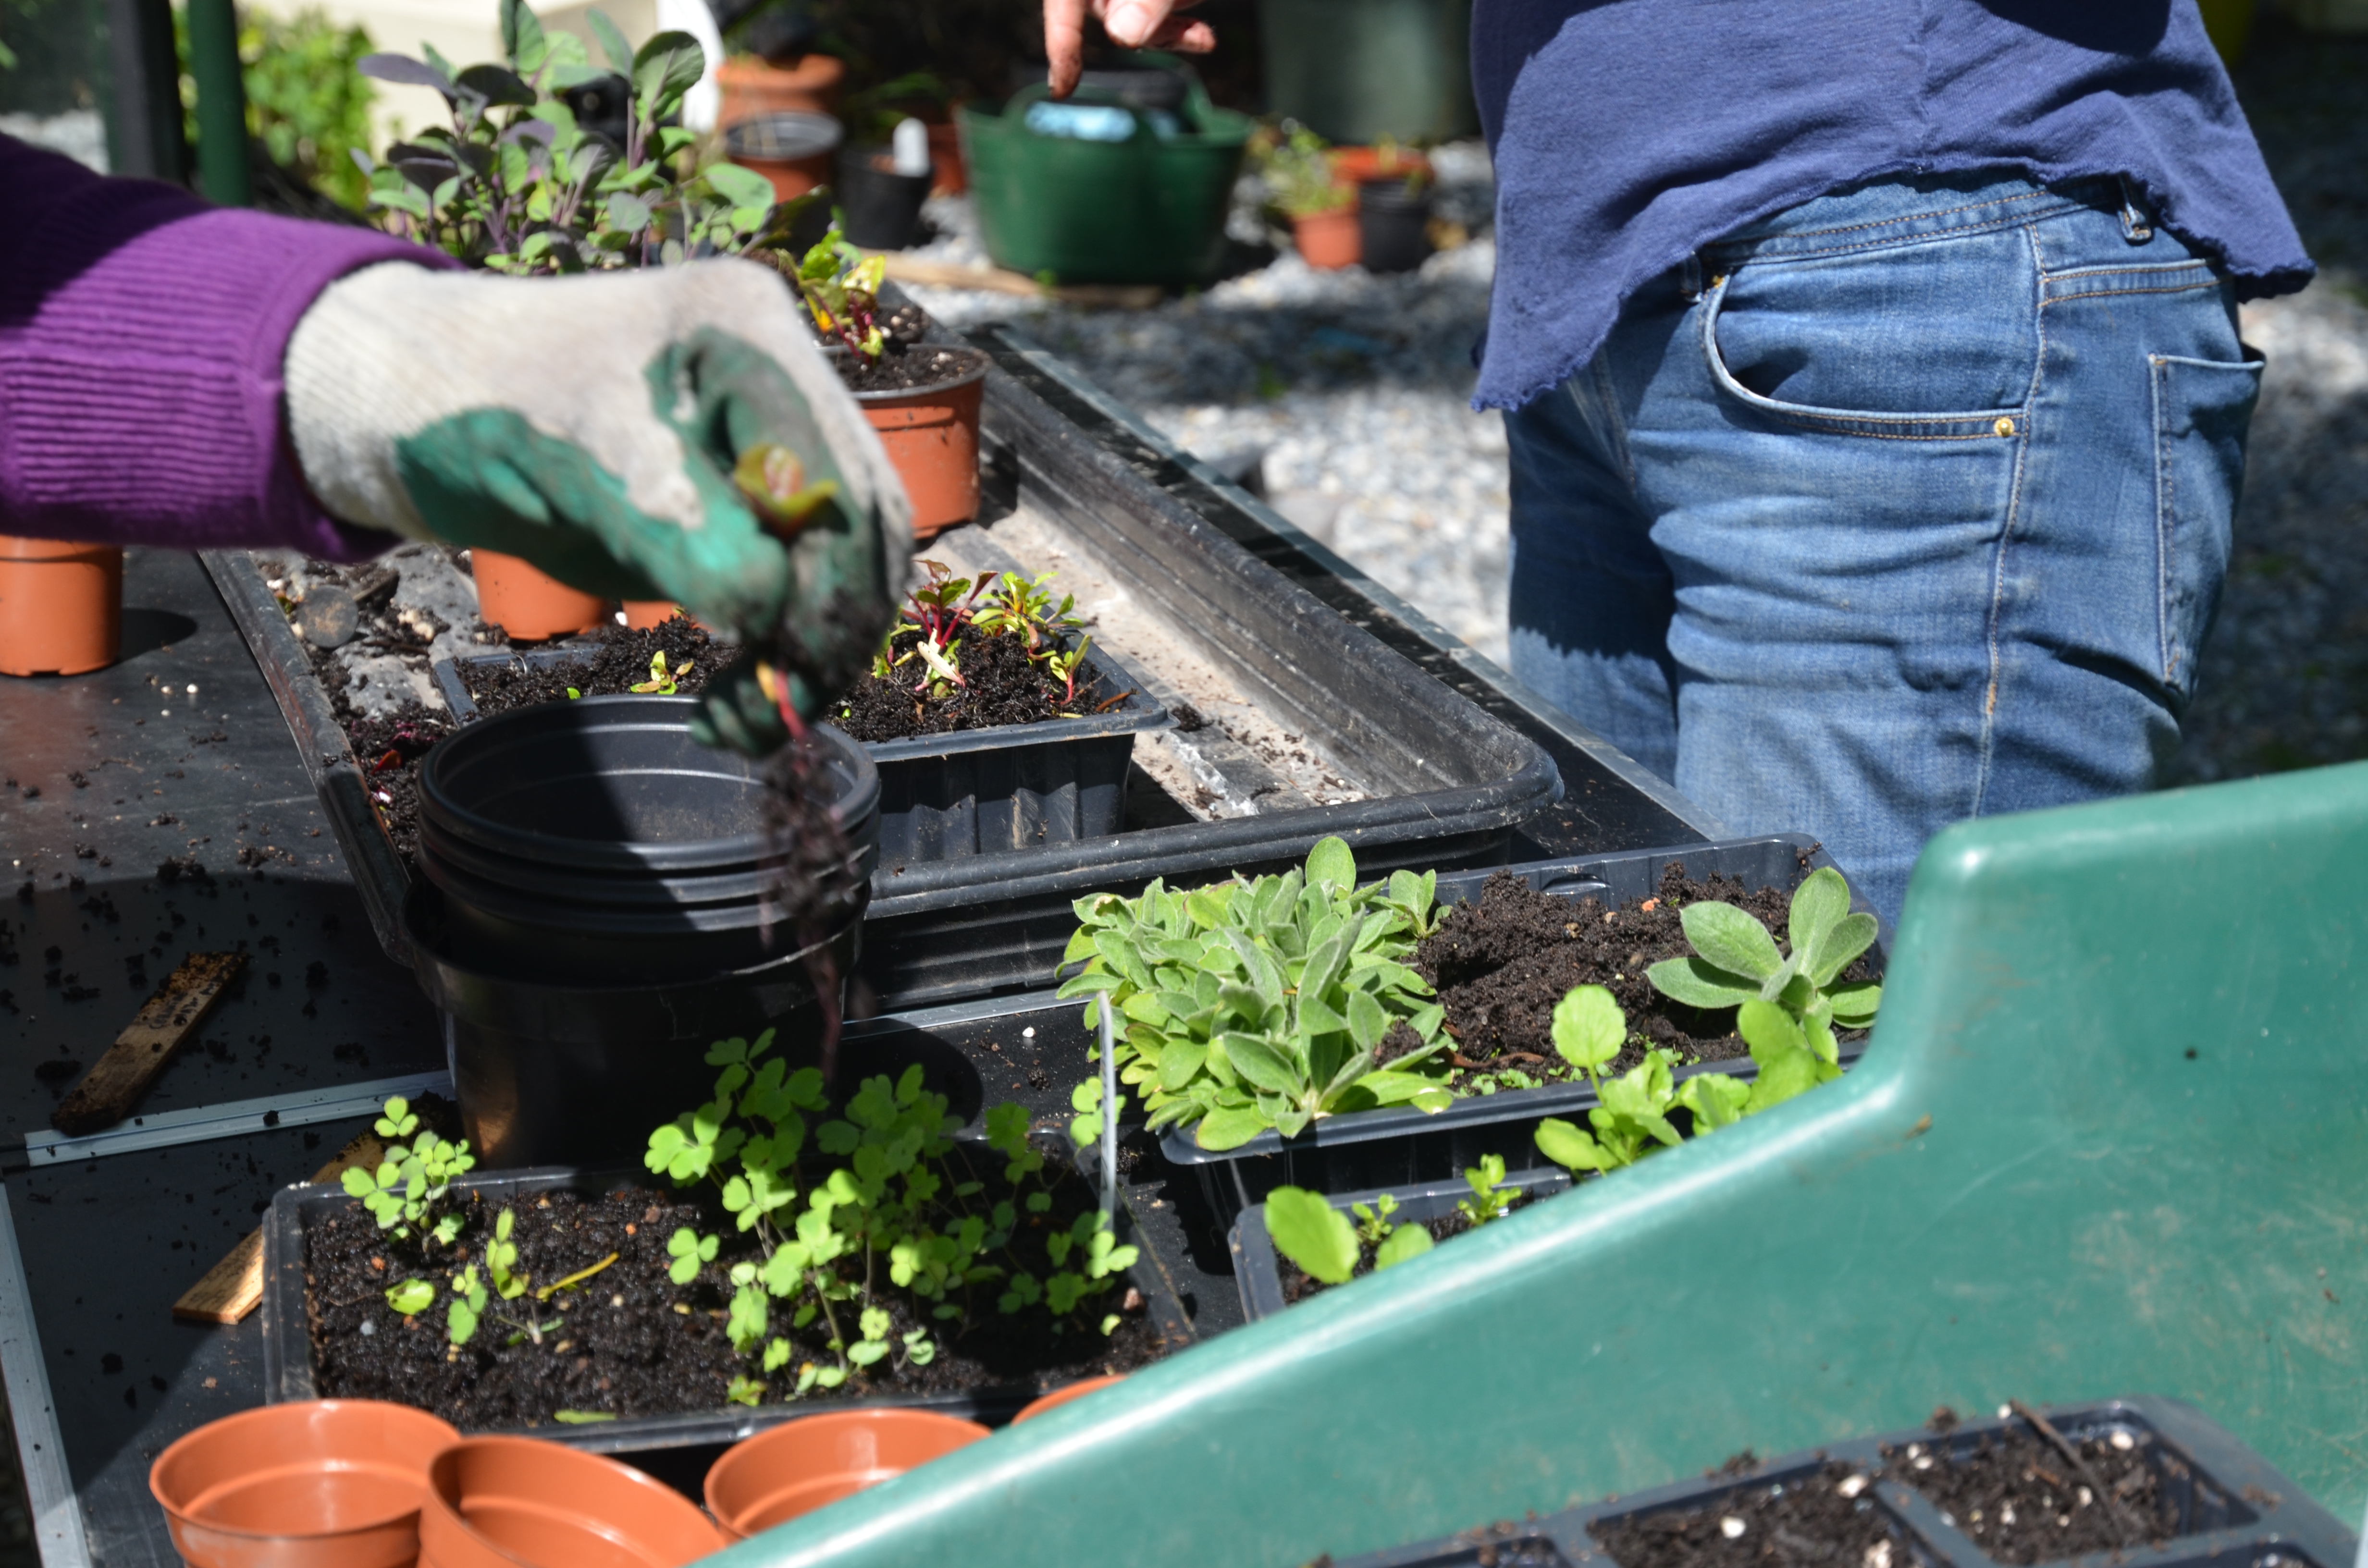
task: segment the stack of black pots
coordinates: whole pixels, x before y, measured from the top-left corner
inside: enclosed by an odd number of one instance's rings
[[[420,864],[425,877],[406,910],[418,976],[440,1012],[467,1134],[487,1168],[610,1160],[637,1152],[654,1127],[711,1096],[715,1071],[703,1058],[715,1040],[777,1028],[793,1062],[817,1055],[824,1011],[816,987],[850,973],[877,849],[880,778],[867,753],[835,729],[815,727],[809,791],[832,811],[849,848],[817,908],[795,927],[768,917],[772,878],[763,767],[691,739],[689,698],[617,697],[535,705],[478,722],[438,745],[422,768]]]

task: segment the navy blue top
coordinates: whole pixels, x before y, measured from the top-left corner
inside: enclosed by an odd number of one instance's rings
[[[1561,381],[1594,355],[1631,292],[1715,238],[1829,191],[1883,176],[2014,168],[2043,183],[2100,174],[2130,177],[2169,229],[2219,258],[2247,298],[2299,290],[2313,271],[2192,0],[1474,0],[1472,58],[1480,112],[1496,161],[1497,267],[1474,407],[1515,407]]]

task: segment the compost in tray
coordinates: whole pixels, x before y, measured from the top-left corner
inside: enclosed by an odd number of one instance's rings
[[[1952,1524],[1998,1562],[2021,1568],[2092,1552],[2121,1551],[2167,1540],[2181,1533],[2178,1509],[2150,1458],[2179,1463],[2160,1453],[2150,1434],[2118,1427],[2104,1435],[2066,1441],[2080,1463],[2019,1422],[1999,1432],[1982,1432],[1968,1448],[1917,1442],[1883,1450],[1897,1476],[1925,1494]]]
[[[1893,1527],[1871,1494],[1881,1473],[1830,1460],[1814,1471],[1738,1489],[1705,1505],[1623,1516],[1590,1524],[1589,1532],[1620,1568],[1907,1568],[1909,1555],[1895,1544]],[[1748,1451],[1729,1460],[1725,1471],[1746,1475],[1759,1466]]]
[[[729,651],[715,643],[704,628],[680,614],[654,628],[605,627],[594,633],[579,656],[560,664],[522,664],[495,659],[460,664],[459,670],[482,717],[532,704],[586,697],[635,694],[698,695],[728,657]]]
[[[1768,927],[1784,951],[1792,892],[1773,886],[1753,890],[1732,877],[1691,878],[1680,860],[1666,867],[1654,898],[1625,900],[1613,908],[1592,897],[1575,901],[1538,892],[1520,877],[1500,872],[1487,879],[1480,903],[1460,903],[1417,949],[1410,965],[1437,989],[1456,1048],[1450,1087],[1460,1095],[1574,1081],[1581,1076],[1555,1050],[1551,1028],[1554,1007],[1577,985],[1607,987],[1626,1016],[1633,1037],[1601,1074],[1614,1077],[1641,1063],[1649,1046],[1670,1050],[1679,1064],[1744,1058],[1748,1049],[1735,1030],[1735,1010],[1701,1011],[1661,994],[1645,977],[1653,964],[1693,952],[1680,924],[1681,908],[1708,899],[1738,906]],[[1870,959],[1862,956],[1842,972],[1846,981],[1874,979]],[[1837,1031],[1838,1040],[1855,1040],[1865,1031]]]

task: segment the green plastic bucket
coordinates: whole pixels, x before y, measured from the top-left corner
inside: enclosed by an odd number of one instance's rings
[[[1337,142],[1363,145],[1385,139],[1429,143],[1474,134],[1478,128],[1469,63],[1472,0],[1259,0],[1268,107]]]
[[[1163,138],[1144,114],[1135,114],[1133,133],[1121,142],[1040,134],[1026,124],[1028,108],[1049,97],[1042,84],[1022,89],[996,114],[964,108],[959,119],[974,205],[987,253],[997,265],[1034,277],[1050,273],[1057,281],[1190,286],[1212,281],[1224,260],[1224,221],[1251,124],[1247,117],[1212,106],[1198,80],[1191,80],[1180,111],[1181,132]],[[1091,107],[1125,108],[1116,97],[1081,89],[1072,101]]]

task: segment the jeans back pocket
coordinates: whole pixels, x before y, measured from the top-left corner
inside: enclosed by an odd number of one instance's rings
[[[2233,362],[2156,355],[2148,358],[2155,429],[2157,541],[2159,593],[2159,652],[2162,678],[2180,702],[2192,696],[2196,655],[2214,619],[2231,551],[2231,525],[2239,497],[2248,426],[2259,395],[2262,363],[2259,357]]]

